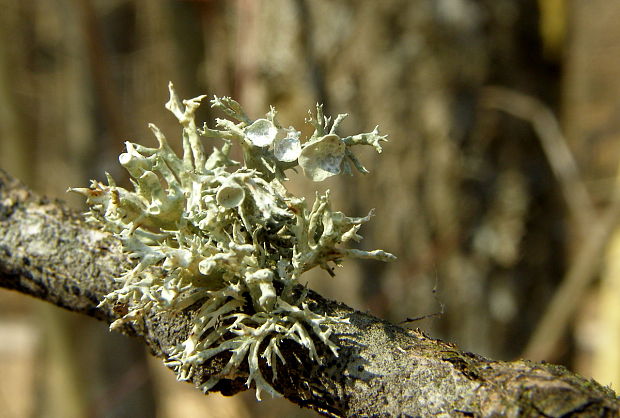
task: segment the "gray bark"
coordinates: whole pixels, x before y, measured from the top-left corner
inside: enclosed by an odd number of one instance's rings
[[[620,401],[611,390],[575,374],[560,366],[526,361],[503,362],[490,360],[475,354],[461,351],[455,345],[428,337],[421,331],[402,328],[311,292],[309,296],[314,310],[350,318],[350,324],[336,324],[334,337],[342,349],[338,358],[323,352],[324,364],[319,366],[308,360],[305,351],[292,342],[283,349],[287,364],[280,367],[274,387],[292,402],[330,416],[534,416],[554,417],[575,416],[619,416]],[[62,203],[49,201],[34,194],[0,170],[0,286],[33,296],[70,310],[88,315],[109,323],[122,314],[122,307],[98,308],[101,298],[117,286],[114,280],[130,263],[122,253],[120,243],[111,236],[86,224],[80,216],[65,208]],[[163,314],[147,317],[141,324],[125,325],[121,332],[141,338],[155,356],[165,359],[172,348],[186,338],[193,312],[189,310],[182,315]],[[246,389],[244,383],[247,375],[230,380],[223,380],[213,389],[229,396]],[[224,355],[205,364],[192,380],[195,385],[202,383],[222,366]]]

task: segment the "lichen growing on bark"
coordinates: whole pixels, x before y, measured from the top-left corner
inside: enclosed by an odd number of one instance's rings
[[[307,121],[315,128],[313,134],[302,143],[300,132],[293,128],[283,128],[278,122],[273,107],[264,118],[251,121],[234,99],[214,97],[210,105],[227,115],[228,119],[217,119],[215,128],[196,126],[195,113],[205,95],[181,102],[170,83],[170,100],[165,104],[182,126],[183,156],[179,157],[171,148],[162,132],[154,125],[149,125],[159,143],[156,149],[128,142],[118,161],[129,173],[134,190],[119,187],[108,174],[106,184],[93,180],[90,188],[69,189],[86,196],[90,209],[88,217],[121,239],[124,251],[135,261],[135,267],[117,279],[123,286],[106,296],[102,304],[126,304],[130,312],[112,324],[112,328],[126,321],[138,321],[145,312],[181,311],[195,304],[199,305],[190,335],[171,354],[167,364],[176,368],[180,379],[191,379],[195,367],[223,352],[231,355],[223,369],[203,384],[205,393],[223,378],[235,378],[243,361],[247,361],[247,386],[255,385],[259,400],[262,390],[274,396],[280,395],[262,374],[259,364],[261,357],[271,370],[272,382],[277,379],[278,360],[285,364],[278,345],[287,338],[306,348],[311,360],[321,363],[315,344],[325,344],[336,357],[339,347],[330,338],[332,331],[330,323],[347,319],[322,315],[310,310],[303,294],[296,294],[293,290],[303,272],[318,266],[333,274],[331,265],[348,256],[389,261],[395,256],[382,250],[366,251],[345,247],[360,240],[359,229],[372,215],[355,218],[331,209],[328,192],[317,195],[310,209],[304,199],[291,195],[284,186],[287,171],[299,166],[310,179],[320,181],[342,172],[351,173],[353,168],[367,172],[350,149],[357,145],[370,145],[381,153],[381,142],[386,140],[377,131],[346,137],[339,136],[336,131],[345,115],[339,115],[332,124],[319,105]],[[224,143],[206,155],[201,138],[220,139]],[[236,142],[243,150],[243,162],[233,161],[229,153]],[[149,268],[156,265],[166,273],[156,276]]]

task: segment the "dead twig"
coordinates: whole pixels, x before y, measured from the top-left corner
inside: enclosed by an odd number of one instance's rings
[[[536,328],[522,355],[525,358],[533,360],[549,360],[568,326],[583,294],[598,272],[602,255],[620,219],[620,188],[616,188],[611,205],[600,219],[595,218],[595,212],[592,201],[582,180],[575,160],[552,112],[539,100],[509,89],[500,87],[488,87],[483,90],[481,97],[481,104],[486,107],[500,110],[530,122],[538,136],[555,176],[561,186],[564,197],[571,213],[577,222],[584,241]]]
[[[507,88],[491,86],[483,89],[480,98],[480,104],[485,107],[500,110],[527,121],[531,124],[539,139],[544,152],[561,189],[572,216],[575,218],[582,233],[588,230],[594,217],[595,212],[594,207],[586,187],[580,175],[577,164],[570,150],[554,115],[549,108],[537,99]]]

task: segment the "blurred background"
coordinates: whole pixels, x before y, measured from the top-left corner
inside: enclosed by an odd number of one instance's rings
[[[363,249],[385,248],[400,258],[391,264],[346,261],[334,280],[321,272],[308,275],[309,285],[323,294],[380,317],[424,330],[432,336],[457,343],[461,348],[500,360],[524,358],[557,362],[618,390],[620,383],[620,210],[618,166],[620,155],[620,3],[601,0],[37,0],[0,2],[0,166],[40,193],[66,201],[83,211],[82,200],[64,193],[68,186],[83,186],[109,172],[122,179],[117,159],[127,140],[155,145],[146,123],[155,122],[171,140],[181,131],[164,107],[169,79],[184,99],[203,94],[232,95],[256,119],[275,104],[284,125],[302,126],[307,110],[321,101],[329,114],[350,113],[342,127],[343,135],[371,130],[377,123],[390,140],[380,157],[371,151],[360,156],[372,174],[330,180],[335,207],[352,216],[363,216],[374,206],[377,216],[363,228]],[[175,377],[135,341],[109,332],[104,325],[7,291],[0,291],[0,417],[315,417],[281,399],[256,403],[252,390],[229,399],[213,393],[206,397]],[[311,184],[292,174],[292,188],[312,197]],[[215,116],[205,107],[200,116],[210,122]]]

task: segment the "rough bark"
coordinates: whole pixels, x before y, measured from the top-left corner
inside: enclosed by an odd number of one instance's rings
[[[310,292],[309,296],[315,310],[348,317],[351,323],[335,325],[335,338],[341,348],[339,358],[331,357],[324,351],[324,364],[319,366],[309,361],[305,352],[292,343],[285,348],[286,365],[280,367],[275,387],[292,402],[330,416],[529,416],[559,417],[570,416],[619,416],[620,402],[611,390],[575,374],[560,366],[526,361],[504,362],[490,360],[475,354],[461,351],[455,345],[430,338],[420,331],[401,328]],[[0,286],[33,296],[70,310],[88,315],[110,323],[122,313],[122,307],[101,308],[97,305],[104,295],[117,286],[114,280],[130,263],[122,253],[119,242],[109,235],[86,224],[80,216],[63,207],[62,203],[47,200],[36,195],[0,170]],[[170,350],[184,339],[188,331],[192,313],[191,309],[182,315],[161,314],[145,318],[143,323],[124,327],[123,332],[141,338],[155,356],[165,359]],[[247,376],[238,376],[221,382],[214,388],[227,396],[246,389],[244,383]],[[225,355],[205,364],[192,382],[198,385],[222,366]]]

